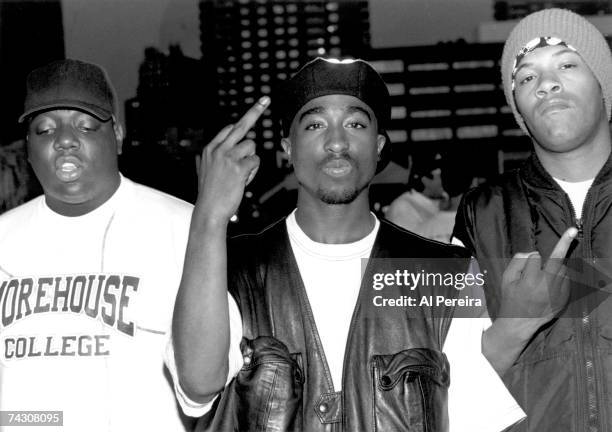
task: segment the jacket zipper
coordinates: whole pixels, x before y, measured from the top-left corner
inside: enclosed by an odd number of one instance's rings
[[[594,352],[591,337],[591,319],[588,312],[588,305],[584,303],[581,313],[581,334],[583,342],[583,350],[581,350],[583,355],[583,363],[585,368],[586,384],[586,389],[588,408],[586,423],[588,426],[588,430],[597,431],[599,414],[598,413],[594,365]],[[577,238],[582,241],[584,238],[584,217],[591,194],[592,187],[589,187],[583,203],[581,218],[577,218],[574,206],[566,192],[565,194],[566,200],[569,204],[572,219],[575,223],[578,230]],[[583,242],[583,257],[586,261],[591,259],[590,245],[585,244],[588,242]]]
[[[567,193],[564,193],[566,200],[569,204],[571,218],[574,222],[578,231],[577,237],[580,239],[584,238],[583,237],[583,223],[582,218],[577,218],[574,206]],[[582,210],[584,211],[585,205],[587,201],[588,193],[587,191],[587,197],[585,197],[585,201],[584,201]]]

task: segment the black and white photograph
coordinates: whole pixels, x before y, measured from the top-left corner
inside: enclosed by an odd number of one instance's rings
[[[0,0],[0,431],[95,432],[612,432],[612,0]]]

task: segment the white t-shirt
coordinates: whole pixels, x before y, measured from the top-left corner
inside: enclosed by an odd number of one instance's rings
[[[174,301],[181,276],[192,208],[190,204],[122,177],[120,187],[106,203],[88,214],[78,217],[64,217],[52,211],[41,196],[2,215],[0,223],[0,410],[30,410],[63,411],[63,427],[44,427],[49,431],[95,431],[184,430],[171,385],[164,374],[163,355],[169,331]],[[41,429],[22,427],[20,431]]]
[[[574,208],[576,215],[576,219],[581,219],[582,215],[582,211],[584,202],[589,189],[595,179],[591,179],[579,182],[569,182],[554,178],[554,179],[564,191],[568,196]]]
[[[372,232],[359,241],[348,244],[325,244],[314,242],[301,229],[297,223],[294,211],[286,220],[290,243],[298,265],[336,391],[340,391],[344,354],[350,322],[361,284],[362,270],[362,258],[369,258],[380,224],[376,218]],[[489,318],[457,318],[452,321],[444,348],[451,367],[449,395],[449,423],[452,431],[501,431],[526,416],[509,393],[501,380],[481,352],[481,334],[491,323]],[[228,381],[236,374],[241,366],[241,355],[236,343],[237,338],[233,333],[242,329],[236,323],[241,317],[231,318],[239,310],[230,296],[230,330],[232,341],[230,349],[230,371]],[[180,387],[176,385],[179,402],[188,415],[200,416],[207,412],[211,404],[198,404],[186,398]],[[177,383],[172,347],[169,343],[167,358],[170,371]]]

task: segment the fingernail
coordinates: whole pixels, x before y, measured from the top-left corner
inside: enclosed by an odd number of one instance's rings
[[[270,102],[270,97],[268,96],[262,96],[258,101],[259,104],[263,106],[267,106]]]
[[[578,233],[578,229],[574,227],[573,227],[568,230],[568,235],[572,238],[576,237],[577,233]]]

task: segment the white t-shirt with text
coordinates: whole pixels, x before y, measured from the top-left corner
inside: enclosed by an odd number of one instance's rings
[[[77,217],[65,217],[52,211],[41,196],[0,216],[0,411],[63,411],[63,427],[0,427],[7,431],[121,432],[147,430],[184,430],[180,411],[177,407],[172,385],[165,375],[163,359],[170,326],[174,301],[181,276],[192,208],[190,204],[122,177],[120,187],[108,201],[88,214]]]

